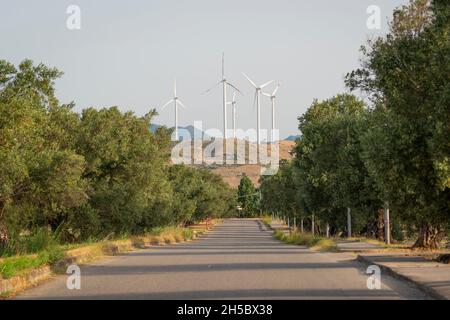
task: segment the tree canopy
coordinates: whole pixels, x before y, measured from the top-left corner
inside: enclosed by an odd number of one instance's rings
[[[118,107],[84,109],[80,115],[72,110],[74,104],[61,105],[55,96],[54,81],[63,74],[56,69],[40,64],[36,66],[31,60],[25,60],[17,67],[6,61],[0,59],[0,174],[0,252],[14,237],[41,228],[58,229],[63,241],[79,241],[90,238],[99,238],[112,234],[141,234],[154,227],[194,223],[208,217],[219,217],[233,212],[236,208],[234,191],[218,176],[212,173],[188,167],[170,165],[170,130],[163,127],[152,133],[149,128],[156,113],[153,109],[146,116],[137,116],[131,112],[121,112]]]
[[[314,101],[306,113],[299,118],[299,128],[302,134],[296,143],[295,157],[290,164],[281,166],[279,174],[262,180],[263,206],[266,210],[292,215],[292,210],[286,207],[286,194],[296,194],[295,216],[316,215],[321,222],[330,223],[337,235],[345,229],[345,210],[350,207],[356,232],[383,238],[383,234],[380,230],[384,223],[382,213],[383,205],[389,205],[393,214],[393,230],[395,238],[400,239],[408,232],[417,235],[416,247],[437,247],[449,224],[450,208],[450,93],[450,7],[447,0],[416,0],[395,10],[388,35],[370,41],[361,50],[363,56],[361,68],[350,72],[346,77],[345,82],[349,89],[362,91],[368,98],[365,102],[350,94],[340,94],[323,101]],[[281,177],[290,166],[294,183]],[[269,202],[275,195],[281,201]]]

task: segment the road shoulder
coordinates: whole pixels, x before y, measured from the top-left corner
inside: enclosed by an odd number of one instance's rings
[[[450,265],[439,263],[420,255],[395,253],[376,254],[372,253],[358,253],[357,260],[368,265],[378,265],[382,271],[398,279],[409,282],[434,299],[442,300],[446,300],[450,299]]]

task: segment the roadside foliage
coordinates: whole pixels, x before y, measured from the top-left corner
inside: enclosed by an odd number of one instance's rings
[[[59,243],[72,243],[144,233],[157,227],[170,226],[185,226],[210,217],[218,217],[233,213],[236,208],[234,191],[217,175],[190,167],[170,165],[171,130],[162,127],[155,133],[150,132],[150,125],[156,113],[153,109],[147,115],[139,117],[130,112],[121,112],[118,107],[85,109],[80,114],[72,111],[74,104],[61,104],[55,96],[54,81],[63,74],[58,70],[26,60],[17,66],[0,59],[0,256],[38,252]]]
[[[447,0],[413,0],[409,5],[398,8],[394,13],[389,32],[386,36],[369,41],[361,50],[362,56],[361,68],[350,72],[345,80],[347,86],[352,92],[357,90],[367,97],[364,101],[350,94],[339,94],[325,101],[314,101],[306,113],[299,118],[300,138],[296,141],[295,158],[290,162],[282,165],[277,175],[262,179],[262,206],[266,211],[304,219],[309,223],[313,214],[316,218],[318,233],[328,224],[335,235],[343,235],[346,230],[346,217],[347,207],[351,210],[354,233],[384,240],[383,206],[389,205],[392,214],[391,223],[392,237],[396,240],[415,238],[415,247],[436,248],[449,231],[450,210],[450,7]]]

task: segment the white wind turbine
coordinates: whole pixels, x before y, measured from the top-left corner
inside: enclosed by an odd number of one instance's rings
[[[240,90],[235,86],[228,81],[225,77],[225,69],[224,54],[223,52],[222,59],[222,80],[221,80],[212,88],[206,91],[205,93],[209,92],[218,85],[222,84],[223,96],[223,101],[222,99],[223,105],[223,136],[225,142],[228,137],[227,136],[227,85],[233,88],[238,92],[240,93]]]
[[[273,82],[273,80],[270,81],[264,84],[259,86],[254,83],[245,73],[242,73],[253,86],[254,86],[255,89],[255,93],[254,104],[256,100],[257,110],[257,140],[258,152],[259,154],[260,136],[260,101],[262,89]]]
[[[174,126],[175,130],[175,140],[177,141],[179,140],[178,129],[178,105],[182,106],[183,108],[187,108],[186,107],[180,100],[177,95],[177,91],[176,78],[174,81],[174,97],[161,107],[161,111],[163,109],[171,103],[173,102],[174,103],[175,117],[175,122]]]
[[[276,94],[278,90],[281,85],[281,83],[278,83],[272,94],[266,93],[267,92],[262,92],[262,94],[270,98],[271,99],[272,111],[272,123],[271,138],[271,142],[274,143],[275,137],[274,139],[275,123],[275,104]]]
[[[229,103],[232,107],[232,119],[233,135],[233,139],[236,139],[236,105],[237,103],[236,98],[237,92],[234,92],[233,94],[232,101],[227,103],[228,105]]]

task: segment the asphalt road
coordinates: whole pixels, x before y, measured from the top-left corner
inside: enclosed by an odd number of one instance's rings
[[[256,221],[248,220],[227,220],[202,238],[192,242],[170,246],[154,247],[104,259],[93,264],[81,267],[81,290],[70,290],[66,288],[67,275],[60,275],[16,297],[18,299],[422,299],[426,298],[422,293],[407,284],[386,275],[382,275],[382,287],[378,290],[369,290],[366,283],[368,277],[365,273],[365,266],[353,260],[354,256],[348,253],[318,253],[304,247],[288,245],[273,239],[270,232],[262,230]]]

